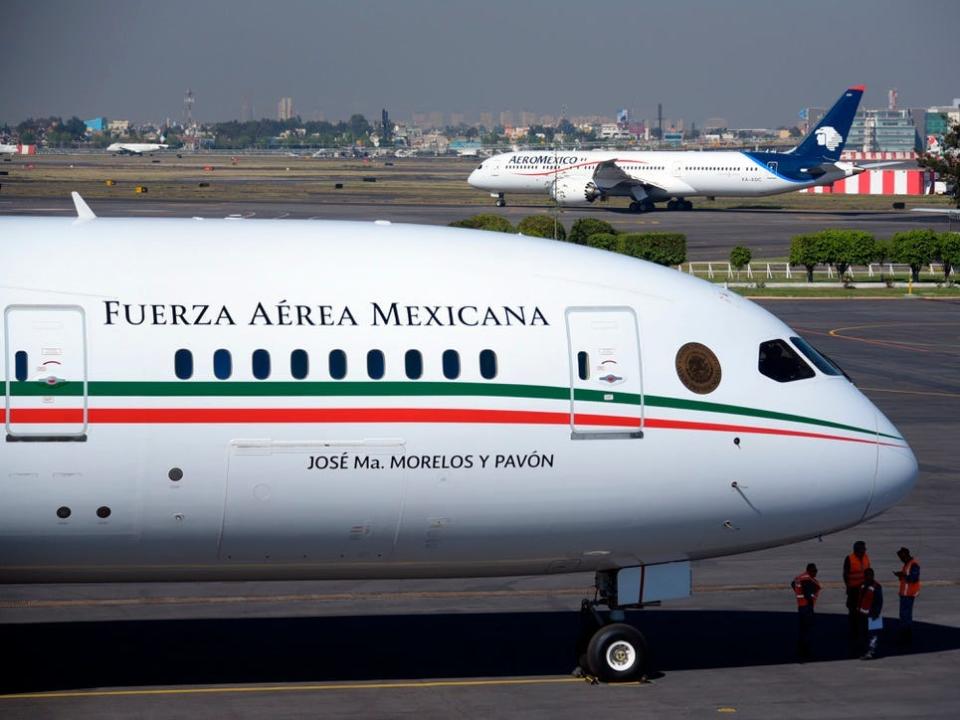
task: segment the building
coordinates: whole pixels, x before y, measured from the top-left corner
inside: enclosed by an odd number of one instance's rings
[[[514,126],[514,116],[513,112],[508,110],[500,111],[499,118],[499,125],[505,128]]]
[[[919,141],[918,130],[915,124],[913,113],[908,109],[862,109],[855,115],[845,148],[857,152],[902,152],[917,150]]]
[[[277,118],[281,121],[289,120],[294,117],[293,108],[293,102],[291,97],[282,97],[278,103]]]
[[[111,134],[124,135],[128,133],[130,128],[130,120],[110,120],[108,123],[108,129]]]
[[[90,133],[101,133],[106,131],[108,127],[108,122],[106,117],[97,117],[86,121],[85,120],[86,131]]]
[[[489,112],[480,112],[480,125],[489,131],[494,127],[493,114]]]

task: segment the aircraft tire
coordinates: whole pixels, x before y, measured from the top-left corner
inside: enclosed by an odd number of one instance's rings
[[[499,197],[496,201],[496,207],[500,207],[501,208],[506,206],[506,204],[505,199]]]
[[[691,201],[687,200],[686,200],[681,203],[681,205],[680,209],[684,211],[689,211],[693,209],[693,205]]]
[[[652,201],[646,200],[641,203],[641,212],[652,212],[656,209],[656,205]]]
[[[629,205],[630,212],[638,213],[643,212],[642,204],[633,200]]]
[[[648,655],[647,645],[644,636],[633,626],[623,623],[613,623],[600,628],[591,638],[587,648],[586,661],[591,674],[604,682],[626,682],[639,679],[644,674]]]

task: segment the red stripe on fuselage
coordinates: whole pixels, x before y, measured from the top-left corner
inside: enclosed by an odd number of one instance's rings
[[[293,424],[358,423],[522,424],[535,425],[570,425],[570,413],[514,410],[423,408],[90,408],[87,421],[92,424]],[[656,418],[646,418],[643,422],[643,429],[682,430],[766,435],[906,447],[900,443],[879,442],[875,439],[856,438],[799,430]],[[16,424],[78,424],[84,422],[82,409],[20,408],[11,411],[10,422]],[[577,413],[575,419],[576,426],[640,428],[640,418]],[[5,412],[0,409],[0,422],[5,422]]]

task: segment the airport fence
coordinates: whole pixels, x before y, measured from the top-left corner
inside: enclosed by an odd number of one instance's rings
[[[785,281],[806,282],[806,268],[801,265],[792,265],[787,262],[760,261],[750,263],[738,270],[727,261],[693,261],[676,266],[678,270],[704,279],[718,281]],[[908,281],[912,275],[910,265],[898,263],[873,263],[865,266],[849,266],[842,278],[832,265],[818,265],[814,270],[814,281],[831,281],[836,282],[846,280],[862,282],[877,281]],[[943,265],[939,263],[930,263],[921,273],[921,280],[941,281],[945,278]],[[957,268],[951,268],[948,278],[954,282],[957,278]]]

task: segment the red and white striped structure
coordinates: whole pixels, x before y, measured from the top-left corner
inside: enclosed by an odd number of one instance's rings
[[[913,151],[869,151],[865,152],[861,151],[846,151],[841,154],[841,160],[847,161],[858,160],[915,160],[917,157],[917,153]]]
[[[933,193],[934,173],[928,170],[869,170],[858,175],[836,181],[831,185],[818,186],[803,189],[797,192],[806,193],[892,195],[924,195]]]

